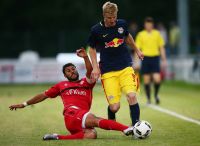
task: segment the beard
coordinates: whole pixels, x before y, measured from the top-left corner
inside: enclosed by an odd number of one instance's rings
[[[74,74],[73,73],[71,77],[69,77],[66,78],[70,81],[77,81],[79,78],[79,74],[78,73],[74,73]],[[72,78],[72,76],[75,74],[77,76],[74,78]]]

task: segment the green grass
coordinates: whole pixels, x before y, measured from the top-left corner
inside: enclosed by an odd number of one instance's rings
[[[139,96],[139,100],[141,109],[141,118],[150,122],[154,128],[152,134],[148,139],[142,140],[135,140],[130,137],[126,137],[122,133],[114,131],[105,131],[97,128],[98,134],[98,139],[94,140],[84,140],[62,141],[43,141],[41,140],[44,134],[49,133],[55,133],[66,134],[68,133],[65,128],[62,113],[62,102],[60,98],[52,99],[48,99],[45,101],[36,105],[27,107],[24,109],[13,111],[8,110],[9,105],[22,102],[38,93],[45,91],[51,85],[0,85],[0,101],[1,105],[0,108],[0,146],[46,146],[57,145],[61,146],[68,145],[79,146],[77,145],[86,146],[120,146],[124,145],[145,146],[200,146],[200,126],[195,124],[184,121],[171,116],[149,108],[145,104],[146,100],[145,100],[143,91]],[[174,111],[178,113],[195,119],[200,121],[200,86],[179,82],[166,82],[162,87],[160,92],[161,102],[161,107]],[[106,117],[107,103],[102,89],[100,85],[97,85],[94,90],[94,96],[93,105],[91,111],[97,115],[102,117]],[[129,111],[127,102],[125,97],[122,97],[121,102],[121,108],[117,115],[117,121],[129,125],[131,122],[129,116]]]

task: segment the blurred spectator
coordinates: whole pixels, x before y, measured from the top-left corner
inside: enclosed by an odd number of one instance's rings
[[[200,33],[199,33],[196,39],[196,57],[194,58],[193,67],[192,72],[193,70],[194,76],[197,76],[197,79],[196,77],[197,81],[199,77],[200,79]]]
[[[175,22],[171,22],[169,32],[169,40],[170,50],[171,54],[176,55],[177,55],[178,51],[178,47],[180,38],[180,30],[176,23]]]
[[[163,23],[161,22],[160,21],[157,25],[157,28],[163,38],[166,44],[168,42],[168,38],[167,31]]]
[[[166,28],[162,22],[159,22],[157,25],[157,30],[159,31],[165,42],[166,54],[168,57],[170,54],[170,52],[168,44],[168,36]]]
[[[134,21],[132,21],[129,26],[129,33],[131,34],[135,41],[136,34],[138,33],[138,26],[136,22]]]
[[[129,50],[130,49],[132,56],[131,54],[133,62],[133,67],[136,72],[136,74],[139,70],[140,66],[140,60],[137,56],[137,55],[134,51],[133,49],[128,46]],[[136,22],[135,21],[131,21],[129,25],[129,32],[132,36],[135,41],[135,39],[137,34],[139,30],[138,31],[138,26]]]
[[[196,44],[196,54],[200,55],[200,34],[198,37],[197,35]]]

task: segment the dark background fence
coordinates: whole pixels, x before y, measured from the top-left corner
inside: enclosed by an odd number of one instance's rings
[[[73,1],[61,0],[45,0],[41,1],[37,0],[0,0],[0,50],[1,48],[0,58],[14,58],[18,57],[19,53],[25,50],[34,50],[38,52],[41,57],[53,57],[59,52],[72,52],[79,47],[86,45],[91,26],[98,22],[102,19],[102,4],[106,1],[92,0],[77,0]],[[156,22],[163,22],[168,30],[170,22],[177,20],[176,0],[155,0],[151,1],[143,0],[115,0],[114,2],[118,4],[119,8],[118,17],[125,19],[129,22],[136,21],[141,29],[143,24],[143,21],[146,16],[150,16],[154,17]],[[199,36],[200,30],[200,21],[199,17],[200,11],[200,0],[189,0],[190,38],[190,50],[191,54],[195,45],[195,39]]]

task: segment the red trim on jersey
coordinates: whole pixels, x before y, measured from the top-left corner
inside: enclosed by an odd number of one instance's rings
[[[133,80],[136,84],[136,91],[138,91],[139,87],[139,78],[136,74],[132,74]]]
[[[135,75],[137,76],[137,92],[140,86],[140,80],[139,75]]]

